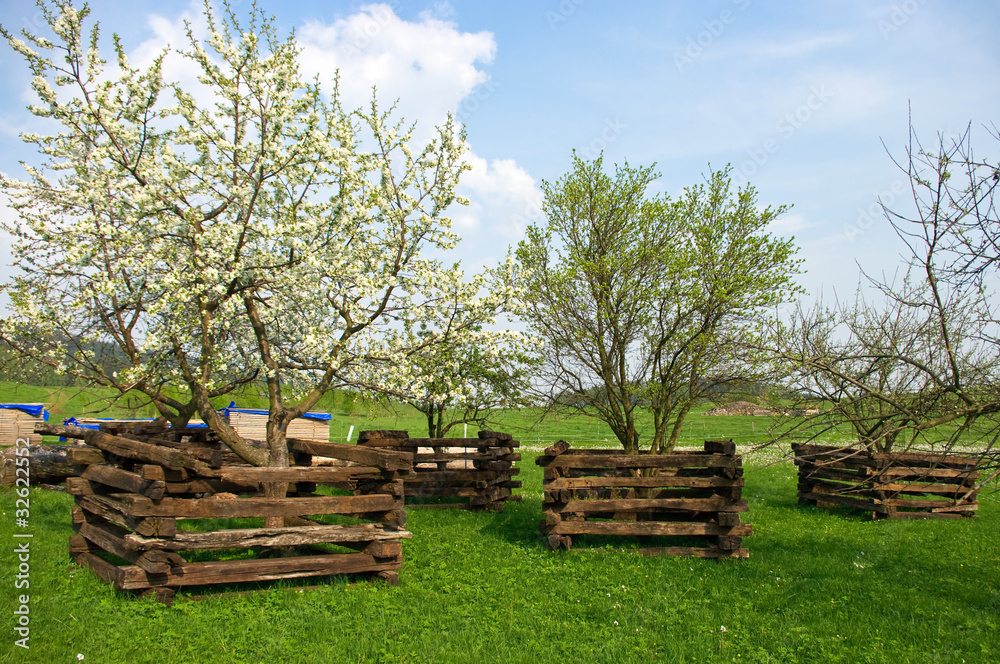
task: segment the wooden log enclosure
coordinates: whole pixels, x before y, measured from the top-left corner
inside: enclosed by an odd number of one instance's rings
[[[798,469],[798,496],[800,504],[823,507],[846,506],[870,512],[873,518],[884,519],[930,518],[951,519],[975,516],[978,506],[979,459],[971,456],[921,452],[870,454],[865,449],[809,444],[792,444],[794,462]]]
[[[365,464],[340,467],[314,467],[309,453],[294,450],[300,441],[290,441],[295,465],[288,468],[261,468],[244,464],[204,429],[171,429],[109,432],[39,424],[39,432],[79,439],[88,444],[66,449],[67,461],[75,466],[75,476],[66,480],[67,491],[76,497],[71,519],[76,533],[69,539],[72,559],[118,589],[152,594],[169,604],[177,590],[202,586],[345,574],[374,574],[396,585],[403,560],[401,541],[412,536],[405,528],[402,476],[411,470],[406,456],[371,448],[358,455],[356,446],[322,443],[322,454]],[[287,495],[282,498],[264,497],[264,483],[288,483]],[[364,496],[346,492],[316,491],[323,484],[361,490]],[[278,525],[264,523],[264,517],[282,517]]]
[[[575,536],[586,535],[647,537],[662,536],[696,541],[697,545],[658,546],[639,549],[641,554],[719,558],[746,558],[749,554],[742,537],[752,535],[752,525],[741,522],[740,513],[747,511],[747,502],[741,495],[744,483],[742,461],[732,441],[705,441],[704,450],[679,449],[664,455],[643,454],[632,456],[620,450],[570,449],[569,443],[561,441],[546,449],[535,461],[544,468],[543,491],[543,519],[539,526],[551,549],[570,548]]]
[[[367,448],[393,449],[405,453],[413,460],[414,473],[403,478],[407,504],[414,507],[447,508],[500,511],[508,500],[521,501],[521,495],[513,495],[512,489],[522,487],[522,481],[513,479],[520,471],[512,465],[522,457],[516,450],[521,444],[505,432],[479,431],[477,438],[410,438],[406,431],[362,431],[357,445]],[[439,499],[443,502],[424,503],[412,499]]]

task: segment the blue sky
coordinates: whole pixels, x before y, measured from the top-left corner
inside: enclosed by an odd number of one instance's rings
[[[428,129],[450,109],[466,124],[473,168],[462,185],[473,204],[454,213],[463,261],[473,270],[500,260],[528,222],[539,220],[540,181],[556,179],[569,168],[572,149],[591,157],[603,148],[606,162],[655,163],[662,175],[655,189],[675,195],[709,169],[732,163],[736,182],[756,185],[761,204],[795,206],[772,230],[796,236],[808,273],[800,279],[812,296],[849,296],[859,282],[858,264],[871,273],[895,271],[901,247],[885,221],[865,214],[880,198],[905,210],[905,178],[895,169],[882,142],[898,157],[905,147],[909,104],[917,131],[929,144],[938,131],[952,136],[970,123],[978,150],[997,152],[984,127],[1000,121],[1000,5],[989,2],[923,0],[772,2],[733,0],[710,2],[601,2],[597,0],[411,2],[401,0],[380,4],[262,0],[285,31],[294,28],[304,46],[303,68],[329,78],[338,67],[348,103],[362,105],[374,84],[386,102],[398,98],[403,114]],[[181,46],[181,19],[198,20],[201,4],[172,0],[99,0],[90,4],[106,35],[118,31],[136,61],[149,56],[168,43]],[[24,107],[30,100],[28,76],[19,57],[7,47],[0,49],[0,171],[20,177],[18,160],[37,161],[19,142],[18,131],[39,129]],[[37,22],[37,11],[30,0],[4,0],[0,23],[14,31]],[[12,273],[9,254],[0,255],[0,279]],[[249,0],[238,0],[237,11],[249,9]]]

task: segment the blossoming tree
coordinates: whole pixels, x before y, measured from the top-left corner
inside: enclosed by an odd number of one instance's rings
[[[24,272],[6,287],[14,311],[0,326],[2,339],[23,354],[119,393],[143,393],[168,420],[180,425],[196,414],[241,458],[260,467],[288,465],[287,424],[311,409],[332,386],[353,385],[407,397],[416,390],[410,358],[442,342],[457,343],[492,320],[510,296],[503,287],[479,299],[486,277],[467,280],[460,269],[437,258],[457,243],[445,211],[460,200],[454,190],[463,169],[464,136],[449,118],[421,150],[411,149],[412,129],[373,102],[367,110],[344,110],[335,81],[329,97],[299,73],[295,38],[278,38],[272,20],[255,10],[243,26],[230,9],[217,18],[206,3],[207,39],[199,39],[189,25],[186,50],[162,54],[145,69],[132,65],[115,37],[113,65],[101,58],[97,25],[87,28],[89,9],[58,0],[42,7],[53,35],[2,33],[29,65],[39,102],[29,110],[54,126],[52,133],[23,135],[45,157],[39,166],[25,166],[29,178],[0,180],[19,217],[5,229],[18,237],[13,255]],[[269,408],[266,447],[240,437],[215,411],[210,399],[248,381],[266,381]],[[164,79],[165,59],[179,55],[198,67],[199,83],[186,89]],[[96,356],[97,349],[114,348],[110,358]]]

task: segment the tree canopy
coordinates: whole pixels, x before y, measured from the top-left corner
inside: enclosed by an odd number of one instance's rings
[[[637,416],[643,409],[651,413],[653,425],[647,444],[652,452],[663,453],[675,447],[690,407],[720,385],[753,380],[759,371],[740,343],[765,333],[762,317],[797,290],[793,280],[800,267],[793,241],[772,236],[766,227],[787,208],[758,207],[756,190],[749,186],[733,191],[729,168],[711,172],[702,183],[686,188],[678,199],[648,195],[647,188],[658,177],[653,167],[616,166],[613,176],[604,172],[603,157],[588,162],[574,155],[572,170],[554,183],[543,182],[545,223],[531,226],[516,251],[524,302],[532,331],[545,342],[543,376],[553,401],[606,421],[626,451],[637,454],[642,443]]]
[[[343,108],[335,78],[328,94],[300,74],[294,37],[278,37],[272,20],[256,9],[242,22],[229,8],[219,17],[205,4],[208,38],[200,40],[189,25],[186,49],[163,53],[145,68],[132,65],[116,37],[110,65],[101,55],[99,32],[87,9],[60,0],[41,6],[52,35],[2,33],[30,67],[38,100],[29,110],[54,129],[22,136],[45,157],[42,164],[26,165],[28,179],[2,178],[0,184],[19,216],[4,229],[18,237],[13,253],[23,273],[5,287],[15,312],[0,325],[0,337],[21,354],[117,392],[144,393],[166,419],[181,425],[196,413],[244,460],[259,465],[288,465],[285,428],[337,384],[409,396],[422,387],[409,359],[447,337],[453,344],[469,334],[490,338],[482,329],[510,297],[501,279],[497,291],[479,299],[488,277],[466,278],[459,266],[439,259],[457,243],[446,210],[462,201],[454,191],[463,169],[464,136],[450,117],[423,147],[412,146],[412,127],[375,103],[358,111]],[[252,380],[265,382],[270,406],[266,449],[242,438],[215,412],[210,400]],[[163,78],[166,57],[183,57],[198,68],[200,84],[188,90]],[[92,349],[111,346],[119,351],[113,370]]]

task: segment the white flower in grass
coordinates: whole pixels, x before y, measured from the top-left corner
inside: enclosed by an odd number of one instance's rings
[[[727,632],[727,628],[723,625],[724,626],[720,626],[720,631],[724,633]]]
[[[77,657],[78,661],[80,661],[84,660],[84,656],[82,653],[78,653],[76,657]]]

